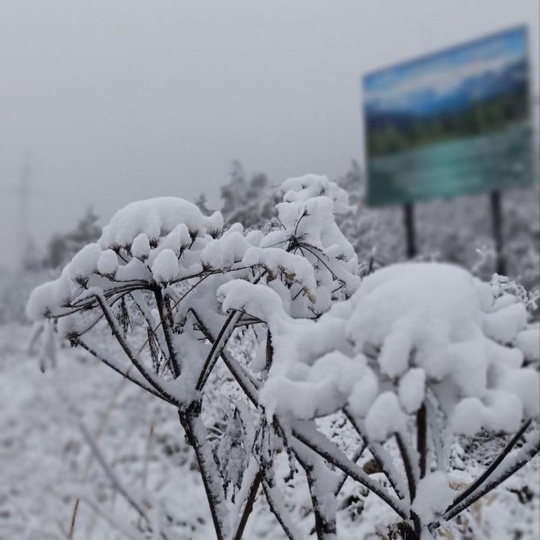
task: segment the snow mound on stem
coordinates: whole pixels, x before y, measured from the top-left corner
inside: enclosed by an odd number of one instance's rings
[[[103,247],[114,247],[131,245],[138,235],[144,233],[151,241],[159,238],[169,233],[180,223],[184,223],[192,235],[198,235],[203,231],[221,230],[223,226],[223,218],[219,212],[214,213],[211,217],[204,216],[196,205],[180,198],[168,197],[163,197],[134,202],[129,204],[115,214],[108,225],[104,227],[102,236],[98,243]]]
[[[487,284],[480,282],[464,269],[448,264],[426,263],[405,263],[385,268],[367,277],[349,300],[337,304],[315,322],[284,320],[283,316],[265,316],[273,336],[274,362],[260,400],[275,413],[305,418],[309,411],[315,416],[347,406],[352,413],[366,421],[366,428],[376,440],[383,440],[404,426],[403,416],[416,413],[425,402],[426,393],[430,391],[455,431],[472,434],[482,429],[511,432],[517,429],[522,419],[539,415],[539,376],[537,371],[523,366],[523,352],[511,344],[517,340],[523,348],[539,337],[538,329],[526,327],[523,311],[515,301],[497,303]],[[322,392],[321,378],[312,374],[320,371],[323,361],[327,374]],[[506,321],[504,333],[498,330],[501,319]]]

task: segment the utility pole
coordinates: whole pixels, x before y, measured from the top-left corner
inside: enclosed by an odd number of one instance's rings
[[[27,150],[23,156],[18,182],[17,193],[19,201],[18,239],[19,255],[19,264],[22,268],[26,256],[30,238],[29,231],[29,210],[31,195],[31,185],[32,167],[31,154]]]

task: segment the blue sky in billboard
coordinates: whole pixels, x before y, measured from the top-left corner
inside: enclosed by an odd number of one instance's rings
[[[363,80],[366,129],[366,146],[368,177],[368,202],[373,206],[455,196],[483,191],[528,185],[532,179],[530,101],[530,82],[527,30],[525,26],[514,28],[366,75]]]
[[[366,75],[363,81],[365,106],[367,115],[389,112],[404,112],[421,116],[435,114],[441,111],[455,111],[466,107],[473,101],[484,100],[490,97],[509,90],[508,86],[520,82],[527,76],[527,27],[519,27],[508,31],[493,35],[427,56]]]

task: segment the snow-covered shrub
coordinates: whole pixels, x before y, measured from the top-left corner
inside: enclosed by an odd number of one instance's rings
[[[540,415],[540,383],[538,368],[540,334],[538,327],[528,327],[527,309],[523,302],[496,283],[482,283],[457,266],[433,263],[405,263],[387,267],[364,279],[359,289],[349,300],[338,303],[315,321],[293,320],[283,310],[266,319],[272,337],[273,361],[267,380],[260,393],[259,404],[288,431],[290,440],[298,440],[384,499],[411,527],[410,535],[426,535],[461,512],[529,461],[539,450],[539,430],[530,432],[524,445],[512,455],[508,455]],[[454,437],[460,434],[473,436],[482,430],[516,434],[485,474],[461,492],[453,492],[449,456]],[[336,447],[323,440],[313,421],[340,412],[357,431],[363,447],[369,449],[392,487],[389,492],[382,489]],[[223,288],[234,297],[233,283]],[[400,455],[401,467],[396,466],[393,454]],[[227,298],[229,307],[239,308],[235,301]],[[256,304],[253,290],[251,304]]]
[[[538,432],[530,433],[538,414],[537,329],[528,327],[526,307],[509,287],[481,283],[464,270],[448,265],[410,263],[381,269],[360,282],[357,256],[335,222],[336,214],[348,210],[346,192],[325,178],[312,175],[285,181],[282,201],[276,207],[279,229],[247,232],[238,224],[225,229],[220,213],[204,216],[197,206],[180,199],[164,198],[130,204],[115,215],[97,242],[84,247],[64,269],[60,278],[35,289],[27,305],[28,316],[48,326],[53,320],[61,334],[154,396],[176,408],[182,426],[196,456],[217,538],[240,540],[260,492],[288,538],[303,538],[280,490],[285,475],[290,486],[299,466],[304,471],[317,538],[336,539],[338,499],[348,477],[382,500],[394,511],[399,531],[412,538],[426,537],[530,460],[538,450]],[[496,460],[477,481],[460,492],[451,490],[450,443],[457,433],[473,434],[481,430],[517,433]],[[137,506],[139,530],[161,538],[177,538],[171,523]],[[236,340],[253,340],[258,352],[241,358],[233,352]],[[374,476],[356,463],[367,452],[382,476]],[[227,372],[227,400],[220,401],[218,373]],[[229,410],[209,411],[213,402],[230,403]],[[103,327],[112,331],[111,343],[105,343]],[[527,431],[527,442],[512,452]]]
[[[276,300],[292,317],[317,318],[335,302],[347,298],[358,287],[357,258],[335,223],[334,214],[346,209],[346,194],[324,177],[310,176],[286,181],[284,201],[276,206],[281,229],[265,234],[257,232],[244,233],[242,225],[233,225],[224,231],[221,213],[204,216],[196,205],[180,199],[164,198],[130,204],[115,215],[97,242],[85,246],[64,269],[60,278],[37,288],[28,302],[27,311],[30,318],[57,321],[58,331],[74,345],[81,347],[145,390],[176,407],[188,439],[195,451],[207,493],[218,538],[225,538],[234,526],[240,535],[246,521],[231,521],[226,494],[233,499],[239,487],[237,474],[228,467],[217,467],[201,416],[204,390],[217,361],[221,357],[252,404],[246,410],[244,398],[237,407],[244,408],[243,420],[259,425],[252,440],[258,458],[249,460],[247,482],[263,482],[258,464],[269,463],[265,456],[273,453],[272,427],[260,413],[258,406],[258,389],[269,367],[263,364],[259,376],[251,374],[230,355],[225,347],[236,328],[259,324],[258,312],[247,314],[245,309],[226,312],[219,289],[233,281],[240,299],[247,290],[241,285],[251,285],[271,301],[265,307],[270,313]],[[116,351],[103,343],[102,325],[110,327],[116,343]],[[240,453],[250,449],[244,444],[235,463],[246,464]],[[224,436],[229,437],[237,429],[229,428]],[[250,308],[250,298],[244,297],[245,307]],[[238,420],[238,414],[231,414],[231,423]],[[246,432],[253,432],[254,426],[245,425]],[[245,501],[241,500],[235,504],[237,511]],[[252,491],[243,489],[242,495],[248,496]],[[264,475],[270,474],[268,465],[264,470]]]

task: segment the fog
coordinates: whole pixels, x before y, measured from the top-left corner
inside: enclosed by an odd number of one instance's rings
[[[538,95],[539,0],[500,0],[436,2],[432,0],[390,1],[345,0],[335,2],[311,0],[256,2],[246,0],[194,2],[183,1],[111,0],[104,2],[75,2],[71,0],[0,0],[0,265],[14,266],[18,257],[20,200],[18,190],[25,156],[30,165],[29,232],[38,244],[44,244],[53,232],[70,229],[90,204],[104,223],[117,208],[133,200],[171,194],[191,200],[204,191],[212,207],[220,207],[219,187],[226,179],[231,160],[238,158],[248,172],[265,171],[274,182],[313,171],[333,177],[347,172],[351,159],[363,161],[360,78],[366,72],[518,24],[527,24],[530,29],[534,95]]]

